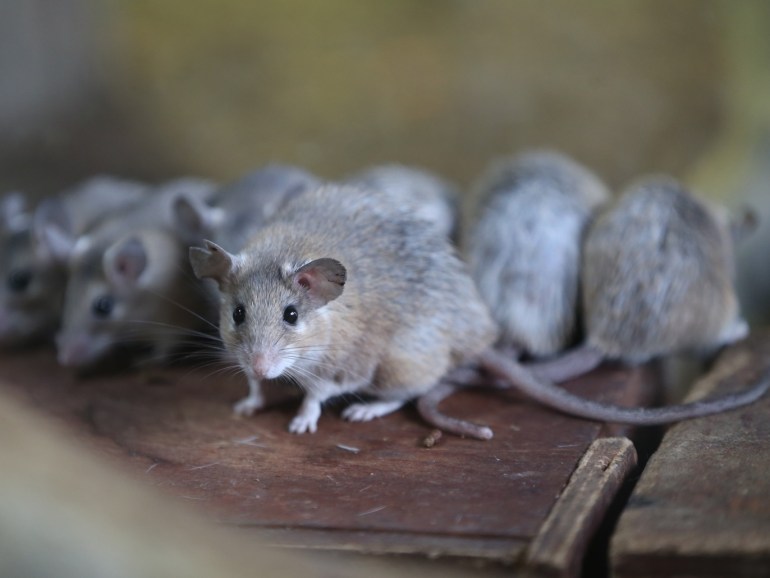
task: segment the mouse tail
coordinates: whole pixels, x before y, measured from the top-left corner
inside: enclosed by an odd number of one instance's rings
[[[481,367],[498,379],[504,379],[510,382],[512,387],[542,404],[567,414],[599,421],[637,425],[661,425],[723,412],[752,403],[761,397],[770,387],[770,369],[766,370],[755,385],[742,392],[690,403],[657,408],[626,408],[599,403],[573,394],[549,381],[544,380],[516,361],[506,357],[491,348],[480,356]]]
[[[547,381],[559,383],[582,376],[599,366],[605,357],[595,348],[587,344],[583,344],[560,355],[551,359],[524,364],[525,368],[531,372],[536,378]]]
[[[441,402],[463,386],[447,381],[441,381],[431,390],[417,399],[416,404],[418,412],[424,421],[442,431],[460,436],[484,440],[489,440],[494,436],[493,432],[489,427],[478,425],[468,421],[448,416],[442,413],[438,407]]]

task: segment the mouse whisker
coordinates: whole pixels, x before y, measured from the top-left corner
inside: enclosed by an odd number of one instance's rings
[[[187,335],[196,336],[209,340],[221,342],[221,337],[217,334],[210,333],[193,329],[185,326],[149,320],[131,319],[133,320],[127,320],[127,323],[138,325],[147,325],[162,328],[172,329],[180,333],[183,333]]]
[[[148,292],[188,313],[212,328],[218,332],[219,327],[213,322],[202,315],[183,305],[177,301],[156,291],[150,291]]]

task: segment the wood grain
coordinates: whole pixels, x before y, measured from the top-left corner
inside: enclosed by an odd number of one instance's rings
[[[411,407],[370,423],[347,423],[339,417],[340,406],[326,407],[317,434],[296,436],[285,430],[297,403],[291,400],[248,419],[233,419],[230,405],[247,391],[241,379],[211,375],[212,370],[180,368],[80,379],[58,368],[49,350],[0,357],[0,378],[4,387],[67,426],[73,436],[121,466],[128,466],[143,483],[161,488],[176,499],[188,502],[226,524],[269,531],[273,543],[376,552],[400,552],[477,557],[511,562],[520,559],[525,547],[538,533],[585,451],[602,434],[601,424],[560,415],[509,394],[483,389],[467,390],[446,401],[442,408],[450,414],[488,424],[495,430],[495,439],[485,442],[444,435],[438,444],[428,450],[420,442],[430,432]],[[653,387],[649,372],[608,367],[569,385],[572,390],[595,399],[630,405],[648,397]]]

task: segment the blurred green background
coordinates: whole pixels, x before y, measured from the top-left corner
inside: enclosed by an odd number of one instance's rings
[[[770,221],[770,3],[760,0],[626,0],[622,1],[516,0],[324,0],[216,0],[3,0],[0,13],[0,188],[21,188],[36,196],[49,194],[98,171],[157,181],[184,173],[227,180],[268,161],[295,162],[331,179],[374,163],[395,161],[427,167],[467,187],[492,157],[540,146],[557,147],[596,169],[615,189],[640,173],[665,171],[684,179],[708,195],[736,204],[748,201],[757,206],[764,221]],[[751,241],[761,257],[770,245],[768,226]],[[754,266],[751,286],[761,286]],[[763,295],[770,302],[770,277]]]
[[[5,0],[2,17],[11,37],[3,36],[2,65],[6,94],[34,84],[39,111],[30,110],[24,125],[7,112],[3,116],[3,185],[35,183],[50,188],[101,169],[155,179],[189,171],[225,180],[271,159],[301,164],[331,178],[372,163],[394,160],[426,166],[466,184],[492,156],[541,145],[560,148],[594,167],[615,185],[644,170],[688,172],[711,147],[728,121],[732,77],[747,65],[733,35],[737,19],[769,18],[766,3],[644,0],[574,2],[395,0],[380,2],[353,0],[310,1],[184,0],[60,0],[54,5],[43,0]],[[13,106],[7,94],[2,108]]]

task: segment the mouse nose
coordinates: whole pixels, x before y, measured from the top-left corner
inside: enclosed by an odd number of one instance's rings
[[[74,337],[57,335],[56,339],[57,351],[57,360],[59,364],[65,367],[74,367],[82,364],[84,360],[88,358],[88,348],[86,340],[79,336]]]
[[[255,375],[259,379],[272,379],[280,376],[283,372],[285,368],[285,364],[283,361],[279,352],[272,350],[266,350],[252,353],[251,358],[251,367]]]
[[[265,378],[268,372],[269,368],[269,363],[266,355],[262,352],[257,352],[252,354],[251,361],[251,366],[254,371],[256,376],[260,379]]]

